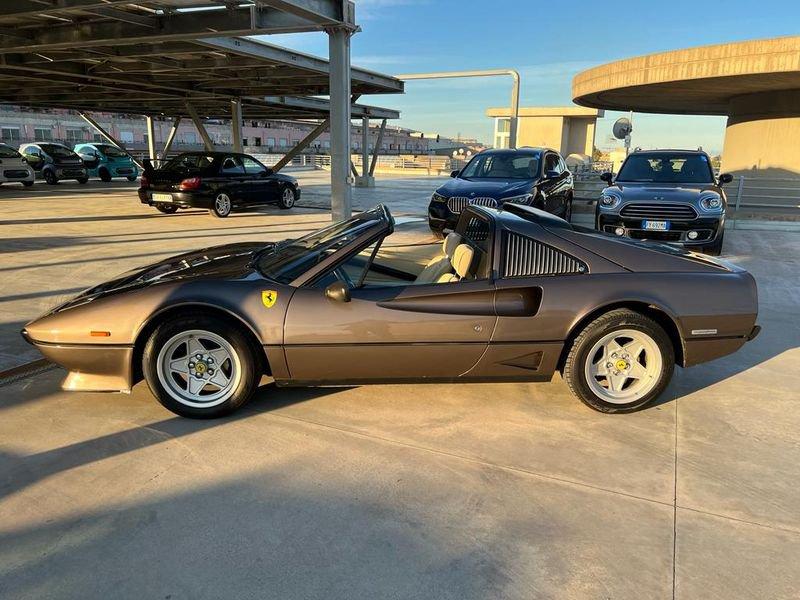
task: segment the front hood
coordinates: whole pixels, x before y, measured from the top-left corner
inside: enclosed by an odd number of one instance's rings
[[[255,253],[274,244],[264,242],[244,242],[203,249],[175,256],[153,264],[124,273],[118,277],[88,289],[65,303],[55,308],[53,313],[77,306],[114,293],[136,289],[165,282],[186,281],[202,278],[227,279],[239,279],[253,273],[253,260]]]
[[[719,187],[713,183],[705,184],[667,184],[645,183],[626,183],[618,182],[602,191],[605,194],[616,195],[622,198],[624,202],[693,202],[697,200],[701,193],[709,191],[721,194]]]
[[[442,185],[436,192],[446,197],[458,196],[475,197],[489,197],[497,200],[527,193],[531,191],[535,184],[534,180],[504,179],[470,179],[454,178]]]

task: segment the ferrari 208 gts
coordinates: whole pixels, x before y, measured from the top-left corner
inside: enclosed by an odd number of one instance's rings
[[[143,377],[162,405],[186,417],[215,418],[239,408],[253,396],[263,375],[271,376],[278,386],[359,384],[388,382],[547,381],[559,370],[574,394],[593,409],[609,413],[634,411],[655,400],[667,386],[676,363],[684,368],[734,352],[758,333],[756,283],[749,273],[731,264],[670,246],[616,237],[578,227],[528,205],[506,204],[500,209],[471,205],[463,211],[454,231],[428,256],[420,256],[420,247],[386,243],[396,226],[388,208],[382,205],[300,238],[276,243],[238,243],[187,253],[129,273],[85,291],[25,326],[22,335],[48,358],[70,371],[63,385],[67,390],[128,391]]]

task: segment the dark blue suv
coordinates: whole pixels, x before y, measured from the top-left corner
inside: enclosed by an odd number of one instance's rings
[[[454,229],[464,207],[473,204],[500,208],[506,202],[531,205],[570,221],[573,193],[573,177],[558,152],[547,148],[526,148],[486,150],[476,155],[462,170],[451,172],[452,180],[445,183],[433,193],[428,210],[430,229],[441,238],[445,229]]]

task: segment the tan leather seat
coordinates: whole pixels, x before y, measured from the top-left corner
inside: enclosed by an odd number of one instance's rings
[[[452,232],[447,235],[442,244],[442,255],[432,258],[417,277],[414,283],[416,284],[433,283],[438,281],[440,277],[453,271],[451,260],[455,251],[462,239],[461,235]]]
[[[475,257],[475,252],[472,247],[466,244],[460,244],[456,248],[451,261],[455,273],[447,273],[442,275],[437,281],[437,283],[447,283],[456,282],[472,276],[472,267]]]

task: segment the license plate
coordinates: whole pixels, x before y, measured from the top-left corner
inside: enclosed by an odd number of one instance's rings
[[[658,221],[642,220],[642,229],[647,230],[666,231],[670,229],[670,221]]]
[[[164,193],[152,193],[151,199],[154,201],[165,202],[172,202],[172,195]]]

